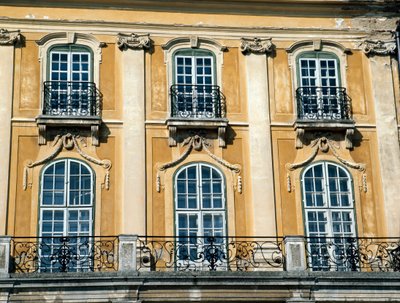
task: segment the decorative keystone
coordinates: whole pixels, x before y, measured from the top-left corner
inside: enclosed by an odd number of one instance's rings
[[[394,54],[396,49],[396,45],[395,41],[370,40],[365,40],[359,45],[361,49],[365,54],[370,55],[387,55]]]
[[[9,31],[6,29],[0,29],[0,45],[14,45],[21,42],[21,37],[20,30],[13,31]]]
[[[124,272],[132,271],[136,271],[137,269],[137,264],[136,257],[137,259],[136,251],[138,236],[136,235],[120,235],[119,238],[119,266],[118,270]]]
[[[262,54],[271,53],[273,49],[273,45],[271,41],[271,38],[265,38],[263,39],[255,37],[253,38],[241,38],[241,44],[240,48],[243,54],[253,53],[258,54]]]
[[[144,49],[149,49],[151,45],[151,41],[149,35],[150,34],[137,34],[133,33],[127,34],[119,33],[117,37],[117,45],[120,50],[133,49],[139,50],[141,49],[146,50]]]
[[[304,236],[287,236],[284,238],[284,242],[286,254],[286,271],[303,271],[307,268],[306,264],[305,249]]]

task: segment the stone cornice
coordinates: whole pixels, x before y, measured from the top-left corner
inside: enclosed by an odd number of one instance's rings
[[[395,16],[400,10],[400,8],[396,1],[366,0],[353,1],[343,0],[284,0],[280,1],[272,0],[217,0],[213,1],[205,0],[190,1],[182,0],[175,1],[155,0],[94,0],[90,1],[74,0],[39,0],[35,1],[25,0],[15,0],[11,3],[7,0],[0,0],[0,5],[13,6],[34,6],[45,7],[68,8],[105,9],[122,9],[141,10],[191,12],[202,12],[244,14],[250,13],[255,14],[312,15],[320,14],[326,16],[344,16],[357,15],[369,13],[375,14],[376,13]]]
[[[242,53],[246,54],[251,53],[258,54],[262,54],[271,53],[273,49],[273,45],[271,41],[271,38],[266,38],[260,39],[262,38],[253,37],[255,38],[242,38],[241,40],[241,44],[240,48],[242,52]]]
[[[133,33],[127,34],[119,33],[117,37],[117,45],[120,50],[133,49],[138,49],[136,50],[144,49],[142,50],[149,49],[151,46],[151,41],[149,35],[150,34],[137,34]]]
[[[396,44],[394,40],[385,41],[381,40],[364,40],[360,45],[361,50],[366,54],[369,55],[387,55],[394,54],[396,49]]]
[[[0,29],[0,45],[14,45],[20,42],[21,40],[21,35],[19,30],[13,31],[9,31],[6,29]]]

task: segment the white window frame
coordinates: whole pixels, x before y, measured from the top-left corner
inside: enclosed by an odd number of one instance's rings
[[[196,162],[183,167],[177,171],[174,177],[174,194],[175,216],[175,231],[178,242],[179,240],[179,233],[180,229],[178,220],[180,214],[190,215],[192,214],[197,215],[197,231],[196,238],[199,237],[202,239],[197,255],[201,254],[201,249],[207,240],[204,231],[204,216],[208,214],[217,215],[222,215],[222,233],[222,237],[224,240],[227,236],[227,224],[226,219],[227,213],[226,204],[226,195],[225,178],[221,171],[210,165],[200,162]],[[214,171],[219,175],[221,182],[221,207],[216,209],[212,207],[208,208],[203,208],[202,203],[203,194],[202,189],[202,175],[201,168],[206,167],[210,169],[210,175]],[[192,167],[196,167],[196,186],[197,190],[196,197],[196,208],[183,207],[183,208],[178,207],[178,176],[184,171]],[[177,256],[177,265],[179,266],[188,261],[186,260],[179,260],[179,256]],[[202,265],[198,264],[194,266],[199,269],[199,266],[207,267],[207,261],[204,260]],[[222,262],[218,262],[218,268],[225,268],[228,264],[219,264]],[[184,228],[189,236],[190,232],[190,227],[188,226]],[[211,187],[212,189],[213,180],[211,176],[210,181]],[[225,239],[222,244],[218,243],[217,245],[225,246]],[[213,228],[213,235],[209,237],[215,236]],[[185,179],[185,184],[187,184],[187,179]],[[213,193],[211,192],[211,198]]]
[[[214,82],[213,84],[222,87],[222,77],[223,57],[223,53],[226,49],[226,46],[222,45],[217,41],[213,39],[202,37],[192,36],[188,37],[184,37],[173,38],[161,47],[164,49],[164,61],[166,65],[167,69],[167,84],[166,91],[169,92],[172,85],[175,84],[174,70],[175,68],[175,60],[174,55],[178,50],[191,49],[207,50],[213,53],[215,58],[215,68]],[[171,102],[168,102],[168,106],[169,116],[171,116],[172,111],[172,107]]]
[[[41,182],[39,203],[40,207],[39,228],[39,236],[47,238],[76,237],[92,237],[93,235],[94,222],[93,218],[94,216],[93,212],[95,183],[94,180],[94,172],[86,163],[73,159],[66,158],[51,162],[51,163],[42,169],[41,176]],[[90,204],[69,204],[70,196],[70,184],[69,180],[71,163],[76,163],[85,167],[90,174]],[[63,204],[57,205],[52,204],[50,205],[43,203],[44,197],[44,179],[46,171],[58,163],[64,163],[64,173]],[[45,211],[50,211],[54,214],[55,211],[63,212],[63,228],[62,232],[56,232],[52,230],[48,232],[43,232],[43,215]],[[69,216],[71,211],[78,211],[78,220],[80,211],[88,211],[89,215],[89,219],[84,221],[89,224],[89,230],[84,232],[79,230],[79,224],[77,232],[70,232],[69,228],[72,221],[69,220]],[[93,264],[85,264],[86,267],[81,268],[78,260],[76,269],[71,268],[70,271],[83,271]],[[57,271],[57,266],[53,267],[47,265],[46,270],[52,271]],[[54,244],[49,244],[52,253]],[[40,257],[44,248],[40,248],[39,255]],[[88,249],[90,250],[91,244],[89,239]],[[52,192],[56,189],[53,187]],[[43,234],[47,234],[44,237]],[[54,220],[52,221],[54,225]]]
[[[312,238],[317,237],[320,239],[313,243],[321,243],[321,247],[327,248],[327,255],[334,256],[335,252],[334,250],[338,248],[337,244],[342,245],[350,245],[346,242],[340,242],[339,238],[349,239],[357,237],[356,223],[354,201],[353,180],[349,172],[343,167],[332,162],[326,161],[318,162],[307,167],[304,170],[301,175],[302,191],[302,203],[304,214],[304,220],[306,236]],[[336,168],[337,172],[340,170],[345,173],[347,180],[347,187],[348,191],[346,193],[349,204],[348,206],[332,206],[330,185],[329,184],[328,166],[332,166]],[[309,192],[305,189],[305,177],[306,173],[318,166],[322,167],[322,181],[322,191],[319,191],[322,195],[323,206],[307,206],[306,196]],[[349,232],[344,231],[336,232],[333,229],[333,212],[350,213],[351,231]],[[324,214],[326,219],[325,232],[320,232],[319,227],[317,231],[310,231],[310,223],[307,215],[312,212],[319,213],[319,212]],[[339,266],[330,260],[326,264],[322,264],[320,269],[325,270],[338,270],[345,271],[350,269],[345,265]],[[311,239],[308,239],[308,250],[311,254]],[[308,260],[309,264],[313,265],[313,257],[310,255]],[[332,239],[332,245],[326,245],[330,239],[328,238],[338,238],[338,240]],[[336,192],[341,200],[340,187]],[[313,177],[313,186],[315,191],[315,177]],[[314,196],[312,200],[315,201]],[[323,241],[319,242],[321,238]]]

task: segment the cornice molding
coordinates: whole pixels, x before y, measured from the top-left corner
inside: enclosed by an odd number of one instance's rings
[[[365,40],[359,44],[360,47],[363,52],[367,55],[385,55],[383,56],[394,54],[396,49],[396,44],[394,40],[385,41],[381,40]]]
[[[119,33],[117,36],[117,45],[120,50],[125,50],[129,49],[142,50],[150,49],[151,45],[151,41],[150,36],[147,32],[147,34],[143,34],[129,33],[130,34]]]
[[[271,53],[273,50],[274,46],[272,43],[271,38],[261,38],[255,37],[253,38],[241,38],[241,43],[240,48],[243,54],[247,54],[251,53],[258,54],[264,54]]]
[[[20,30],[10,31],[9,31],[6,29],[1,28],[0,31],[0,45],[13,45],[17,44],[21,42],[22,37],[20,33]]]
[[[400,12],[400,8],[396,1],[366,0],[351,1],[345,0],[284,0],[280,1],[272,0],[249,0],[245,1],[229,0],[217,0],[213,1],[205,0],[190,1],[184,0],[173,1],[157,0],[95,0],[91,1],[71,0],[38,0],[34,1],[26,0],[15,0],[11,2],[8,0],[0,0],[0,5],[13,6],[68,8],[97,9],[110,9],[143,10],[181,12],[197,12],[202,13],[206,12],[230,14],[254,14],[263,15],[278,14],[304,16],[313,16],[317,15],[330,16],[350,16],[370,13],[383,15],[394,16]]]

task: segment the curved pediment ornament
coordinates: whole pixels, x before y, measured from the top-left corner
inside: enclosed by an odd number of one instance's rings
[[[6,29],[2,29],[4,28],[0,29],[0,45],[14,45],[20,43],[22,38],[20,32],[20,30],[13,31],[9,31]]]
[[[230,170],[237,175],[237,181],[236,188],[239,193],[242,193],[242,179],[240,175],[241,169],[240,164],[232,164],[221,158],[212,153],[208,148],[212,145],[202,136],[198,135],[194,135],[187,138],[182,142],[182,146],[187,146],[185,150],[177,159],[170,162],[158,165],[157,169],[156,184],[156,188],[157,192],[161,192],[161,179],[160,172],[163,172],[172,167],[176,166],[189,156],[189,155],[193,150],[198,151],[204,150],[207,154],[210,157],[218,163],[222,165]]]
[[[359,46],[363,52],[367,55],[390,55],[395,53],[396,48],[396,44],[394,40],[385,41],[381,40],[363,40],[365,41],[361,42]]]
[[[119,33],[117,37],[117,45],[120,50],[134,49],[139,50],[143,49],[144,50],[149,49],[151,46],[151,41],[149,35],[150,34],[139,34],[131,33],[129,34]]]
[[[304,160],[300,162],[294,163],[288,163],[285,165],[287,172],[287,191],[290,192],[292,191],[291,178],[290,173],[295,170],[299,168],[303,167],[312,162],[312,161],[317,155],[320,151],[326,153],[330,150],[336,159],[344,165],[350,168],[358,170],[362,174],[361,178],[362,190],[367,193],[366,164],[352,162],[345,159],[339,155],[338,150],[341,147],[333,141],[324,136],[319,138],[312,141],[310,145],[312,149],[310,156]]]
[[[253,38],[241,38],[241,43],[240,48],[242,53],[245,54],[251,53],[258,54],[262,54],[271,53],[273,50],[273,45],[271,39],[272,38],[261,38],[255,37]]]
[[[33,162],[31,161],[26,164],[24,168],[23,185],[23,189],[26,190],[28,185],[28,171],[36,166],[44,164],[50,161],[56,157],[63,149],[70,150],[75,148],[80,156],[84,159],[94,164],[101,166],[106,171],[104,183],[107,190],[109,190],[110,186],[110,171],[112,164],[110,160],[104,159],[103,160],[95,158],[89,155],[83,151],[80,144],[86,147],[86,140],[78,135],[68,133],[64,135],[57,135],[52,145],[54,148],[53,152],[46,157],[40,160]]]

